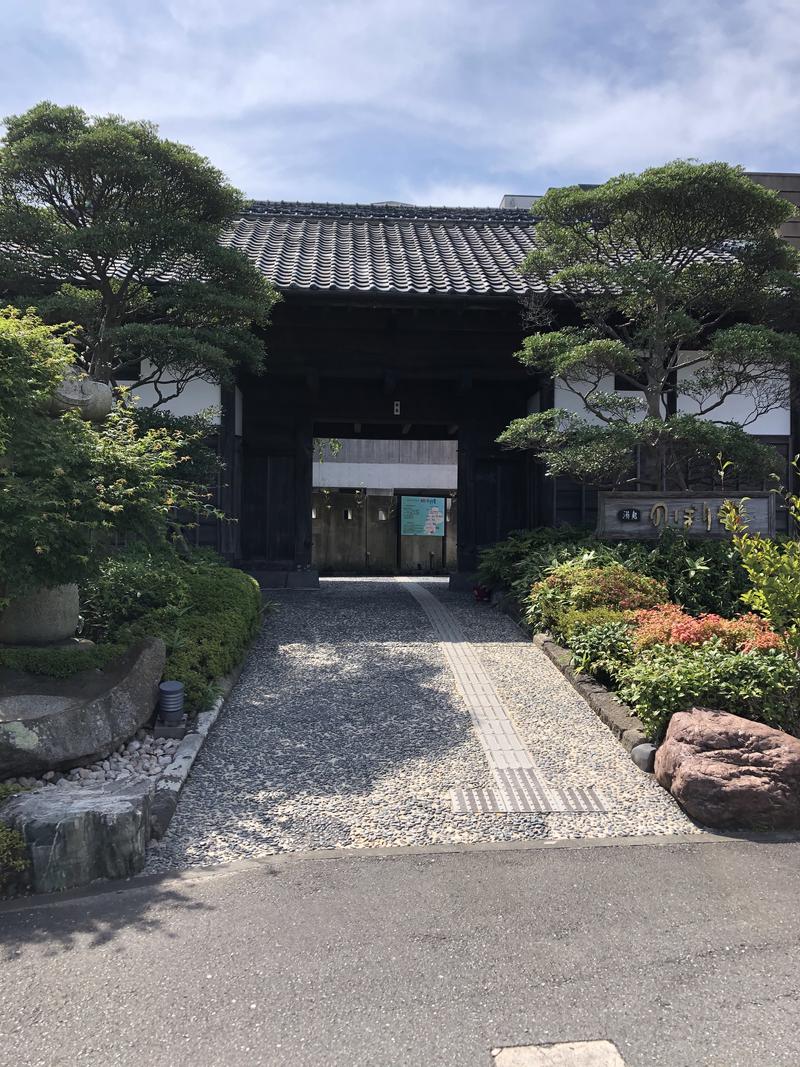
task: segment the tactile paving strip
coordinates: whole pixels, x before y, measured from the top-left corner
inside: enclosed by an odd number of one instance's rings
[[[457,687],[466,705],[496,782],[496,789],[456,788],[450,791],[454,812],[581,812],[605,810],[603,797],[594,786],[556,786],[549,782],[537,767],[509,716],[491,680],[483,668],[477,655],[447,608],[419,583],[409,579],[398,578],[426,612],[440,641],[441,647],[453,673]]]

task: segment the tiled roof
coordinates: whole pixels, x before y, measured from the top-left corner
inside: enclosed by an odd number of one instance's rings
[[[223,244],[241,249],[278,289],[425,294],[509,295],[526,292],[529,286],[517,270],[533,243],[533,219],[527,210],[419,207],[399,204],[352,205],[276,202],[256,202],[222,235]]]

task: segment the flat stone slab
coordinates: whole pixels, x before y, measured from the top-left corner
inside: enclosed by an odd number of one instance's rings
[[[0,683],[0,779],[22,775],[37,775],[51,769],[67,769],[78,764],[103,758],[131,737],[150,717],[155,706],[166,654],[163,640],[147,639],[133,646],[117,661],[102,671],[85,671],[66,679],[56,679],[10,671],[2,672]]]
[[[14,797],[0,808],[0,820],[22,833],[31,863],[30,886],[34,892],[52,892],[83,886],[99,878],[125,878],[137,873],[144,866],[149,829],[152,782],[108,783],[96,788],[86,787],[79,789],[49,787]]]

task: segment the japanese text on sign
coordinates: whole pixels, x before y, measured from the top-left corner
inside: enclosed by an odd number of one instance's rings
[[[601,493],[598,497],[598,534],[626,538],[657,538],[664,530],[671,529],[696,538],[723,538],[729,536],[722,519],[725,501],[730,499],[733,504],[742,503],[748,528],[753,533],[759,533],[770,537],[775,535],[776,513],[775,495],[767,492],[754,493],[744,498],[729,498],[721,493],[708,493],[696,496],[690,493]]]
[[[428,536],[443,537],[445,532],[445,497],[429,497],[403,496],[401,503],[401,536]]]

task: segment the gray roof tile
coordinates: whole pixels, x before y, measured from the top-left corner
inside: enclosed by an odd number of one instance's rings
[[[223,244],[241,249],[278,289],[353,291],[391,293],[508,295],[527,292],[529,286],[517,268],[533,244],[533,219],[527,211],[515,209],[423,208],[407,205],[343,205],[277,202],[256,202],[222,234]]]

